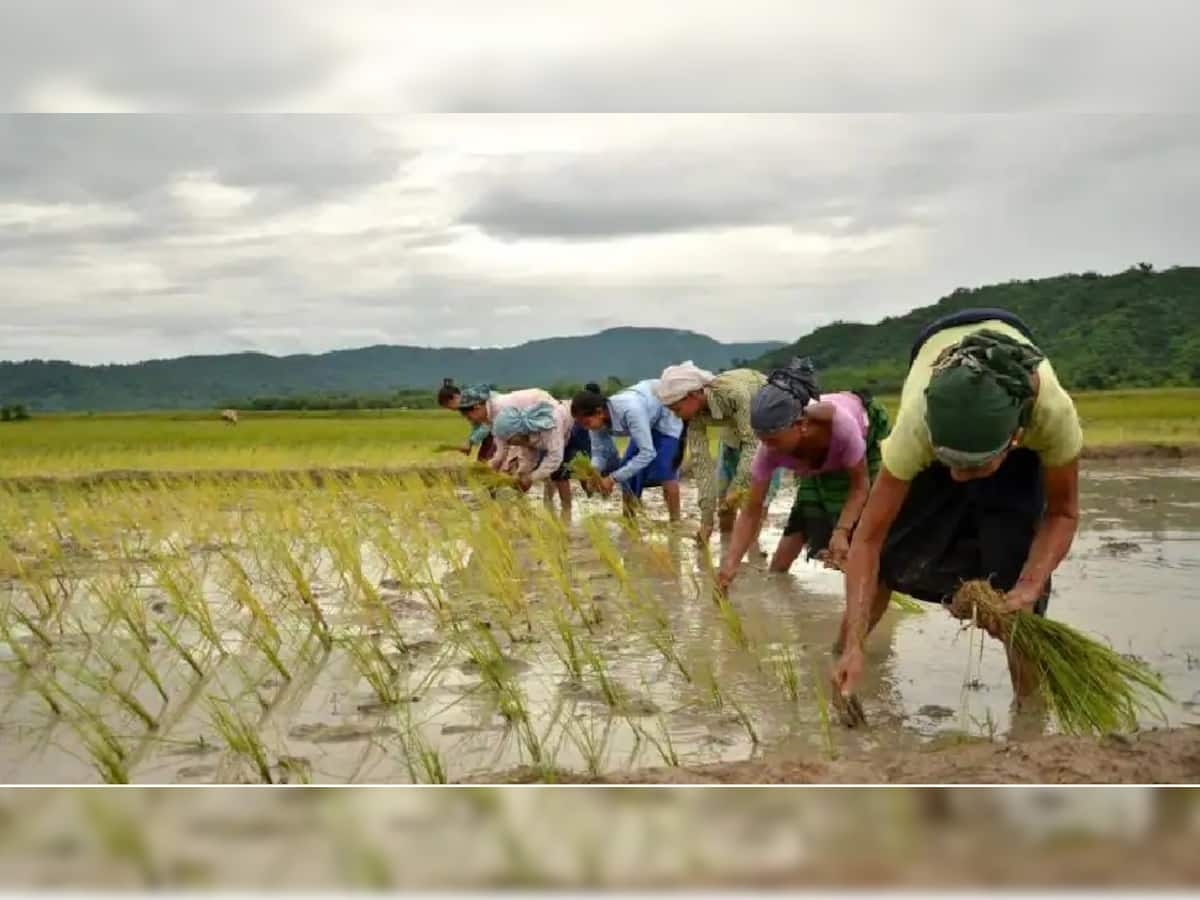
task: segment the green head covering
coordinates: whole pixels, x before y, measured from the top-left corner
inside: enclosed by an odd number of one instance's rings
[[[1015,432],[1025,424],[1034,394],[1031,376],[1044,357],[1038,348],[989,329],[982,329],[943,351],[934,364],[934,371],[925,393],[927,404],[927,422],[936,457],[944,464],[953,468],[972,468],[982,466],[1007,449]]]

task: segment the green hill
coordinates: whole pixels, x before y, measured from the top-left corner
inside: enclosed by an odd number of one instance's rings
[[[1078,389],[1200,385],[1200,267],[1179,267],[1156,273],[1145,263],[1119,274],[1104,276],[1092,273],[1006,283],[973,289],[961,288],[936,303],[871,325],[839,322],[819,329],[792,344],[756,359],[753,365],[764,369],[784,363],[795,355],[814,357],[826,387],[868,386],[880,391],[897,390],[904,380],[911,343],[925,324],[940,316],[969,307],[998,307],[1010,310],[1026,321],[1067,387]]]
[[[150,361],[127,365],[86,366],[54,361],[0,362],[0,402],[25,404],[36,410],[124,410],[206,408],[255,398],[324,394],[380,395],[406,388],[433,391],[447,375],[465,383],[484,381],[507,386],[537,385],[617,378],[627,382],[657,374],[664,366],[689,358],[711,369],[728,368],[735,360],[753,358],[781,345],[778,341],[726,345],[694,332],[651,328],[615,328],[593,335],[539,340],[512,348],[478,349],[379,346],[321,354],[280,357],[250,353]]]

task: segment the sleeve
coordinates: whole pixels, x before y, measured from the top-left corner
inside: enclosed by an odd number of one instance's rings
[[[752,484],[759,484],[769,482],[774,474],[775,468],[771,458],[771,453],[767,447],[760,445],[753,456],[750,466],[750,479]]]
[[[692,473],[697,485],[699,503],[702,524],[711,526],[714,520],[718,496],[718,484],[715,474],[715,466],[712,458],[707,426],[699,421],[693,421],[689,427],[687,435],[687,453],[692,462]]]
[[[487,423],[482,423],[472,428],[468,438],[468,444],[474,446],[482,444],[491,433],[491,426]]]
[[[605,473],[615,466],[618,458],[615,445],[610,431],[606,429],[589,431],[589,435],[591,447],[591,464],[599,473]]]
[[[882,463],[893,476],[902,481],[910,481],[933,462],[934,456],[924,413],[924,402],[901,407],[895,425],[889,436],[881,442]]]
[[[866,456],[866,440],[859,423],[854,416],[839,407],[835,407],[835,411],[833,425],[834,435],[841,449],[839,464],[844,471],[857,466]]]
[[[565,448],[565,441],[561,429],[557,426],[541,434],[539,441],[538,449],[530,448],[528,455],[531,464],[536,459],[539,451],[544,451],[544,455],[540,463],[528,473],[534,482],[545,481],[562,466]]]
[[[620,483],[624,483],[653,463],[657,455],[653,440],[653,434],[648,416],[639,404],[631,407],[626,416],[626,422],[631,441],[637,448],[637,454],[625,464],[612,473],[611,478]]]
[[[1080,455],[1083,445],[1083,434],[1077,411],[1071,397],[1061,385],[1053,369],[1048,362],[1043,362],[1038,370],[1040,385],[1030,424],[1025,437],[1025,446],[1037,452],[1044,466],[1053,468],[1068,464]]]

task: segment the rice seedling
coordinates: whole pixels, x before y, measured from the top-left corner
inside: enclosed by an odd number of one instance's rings
[[[824,689],[820,675],[814,672],[813,683],[813,692],[815,703],[818,713],[818,721],[822,737],[825,743],[827,754],[831,760],[838,760],[838,751],[833,736],[830,712],[830,701]]]
[[[163,883],[161,868],[152,850],[145,822],[124,808],[125,797],[114,794],[104,794],[94,791],[84,791],[80,797],[85,818],[111,860],[129,863],[135,869],[146,887],[160,887]]]
[[[580,453],[573,456],[567,466],[572,479],[581,481],[589,485],[594,485],[602,476],[599,470],[594,466],[586,453]]]
[[[249,614],[251,620],[247,629],[247,637],[253,645],[286,681],[292,678],[292,673],[279,654],[282,639],[276,627],[266,612],[253,589],[251,577],[239,561],[223,550],[222,555],[227,568],[228,582],[228,591],[237,606]]]
[[[599,717],[586,714],[572,715],[568,717],[567,727],[564,729],[567,737],[583,759],[588,773],[592,778],[597,778],[602,774],[613,732],[614,720],[611,716]]]
[[[211,727],[220,735],[226,746],[235,756],[248,762],[262,783],[272,784],[273,780],[267,752],[255,725],[245,718],[236,704],[231,701],[211,695],[208,699],[209,719]]]
[[[398,669],[381,650],[376,641],[366,635],[353,635],[341,639],[341,646],[353,662],[356,670],[372,689],[379,703],[385,706],[395,706],[408,699],[408,695],[403,695],[397,683],[400,673]]]
[[[1158,700],[1172,700],[1159,677],[1145,666],[1088,637],[1064,623],[1022,611],[1007,611],[1004,596],[984,581],[973,581],[962,584],[949,607],[950,613],[1001,639],[1024,664],[1033,665],[1037,673],[1040,694],[1064,732],[1075,734],[1101,734],[1136,730],[1140,712],[1163,717]]]
[[[215,651],[223,657],[227,653],[201,586],[202,578],[187,564],[181,561],[162,560],[153,567],[154,580],[158,587],[164,591],[173,605],[175,613],[192,624]]]
[[[656,718],[661,736],[661,740],[653,734],[634,718],[627,716],[626,721],[634,732],[649,743],[659,755],[664,765],[677,769],[680,765],[680,761],[671,738],[669,728],[661,715]]]
[[[88,669],[82,668],[72,674],[75,679],[87,687],[98,697],[112,696],[128,711],[141,721],[147,730],[156,731],[158,727],[158,718],[150,713],[136,696],[131,688],[120,684],[116,676],[121,673],[120,665],[110,659],[105,659],[110,671],[99,676]]]
[[[919,601],[907,595],[897,592],[892,592],[890,599],[890,604],[905,613],[923,614],[925,611],[925,606]]]
[[[71,706],[74,715],[67,719],[69,725],[77,734],[91,758],[93,766],[104,782],[110,784],[128,784],[131,780],[128,765],[129,753],[116,734],[108,725],[97,710],[82,703],[70,693],[60,689],[59,694],[64,706]]]
[[[415,784],[425,783],[430,784],[448,784],[446,768],[439,752],[427,741],[418,725],[412,721],[411,713],[407,711],[402,720],[403,726],[399,734],[399,740],[411,781]]]

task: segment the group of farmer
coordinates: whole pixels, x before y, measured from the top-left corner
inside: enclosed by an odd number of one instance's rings
[[[1074,405],[1024,323],[1003,309],[961,311],[925,327],[915,340],[895,422],[890,426],[884,407],[865,390],[822,393],[812,363],[799,359],[768,374],[741,368],[714,374],[686,361],[608,397],[593,383],[566,402],[536,388],[499,394],[486,387],[457,387],[447,380],[438,397],[441,406],[458,410],[474,427],[463,453],[478,445],[478,458],[513,476],[524,491],[541,482],[569,508],[572,477],[581,477],[586,491],[609,495],[619,488],[630,511],[649,487],[662,487],[671,521],[681,520],[680,469],[686,454],[698,489],[699,541],[707,543],[717,525],[728,537],[717,580],[727,590],[758,535],[785,468],[795,475],[796,496],[769,568],[785,573],[803,550],[845,573],[847,603],[836,653],[835,682],[848,695],[862,678],[864,640],[885,612],[893,590],[929,602],[945,602],[966,580],[987,579],[1006,594],[1009,607],[1045,614],[1052,574],[1071,546],[1078,519],[1078,463],[1083,437]],[[1030,674],[1010,657],[1010,669],[1018,695],[1031,690]],[[710,455],[710,428],[717,433],[718,457]],[[618,453],[614,437],[629,438],[624,455]],[[568,465],[581,453],[590,460],[588,466]]]

